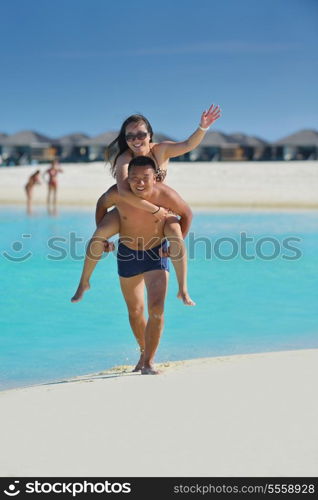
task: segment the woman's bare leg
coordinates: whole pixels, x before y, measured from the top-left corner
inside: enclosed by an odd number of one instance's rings
[[[51,206],[50,208],[51,196],[51,187],[52,186],[48,185],[47,203],[47,210],[49,214],[50,212],[50,210]]]
[[[187,285],[187,257],[186,250],[181,230],[180,224],[177,217],[173,216],[169,216],[166,221],[164,227],[164,234],[167,238],[169,242],[169,257],[170,257],[176,273],[179,289],[177,297],[182,300],[185,305],[193,306],[196,304],[189,295]]]
[[[27,214],[29,214],[29,216],[32,212],[32,188],[27,188],[27,187],[25,188],[27,199]]]
[[[77,290],[71,301],[74,302],[78,302],[82,297],[85,291],[90,288],[89,280],[94,270],[104,251],[105,241],[106,240],[119,232],[119,218],[117,210],[111,210],[103,219],[103,223],[98,226],[91,239],[87,247],[83,270]]]
[[[55,185],[53,188],[53,214],[56,214],[57,210],[57,188]]]

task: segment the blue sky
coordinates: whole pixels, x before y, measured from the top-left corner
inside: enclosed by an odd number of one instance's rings
[[[303,128],[318,128],[318,66],[317,62],[318,32],[318,0],[162,0],[155,2],[140,0],[53,0],[3,0],[1,12],[0,49],[1,61],[0,132],[13,133],[23,129],[32,129],[54,137],[73,132],[83,132],[93,135],[117,128],[127,116],[138,111],[146,115],[157,132],[164,132],[176,139],[184,139],[196,128],[201,112],[211,103],[219,103],[224,114],[214,128],[227,133],[239,131],[273,140]]]

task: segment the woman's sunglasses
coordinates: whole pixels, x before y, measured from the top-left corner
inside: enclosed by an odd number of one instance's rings
[[[147,136],[148,134],[149,133],[140,131],[135,134],[129,133],[125,136],[125,138],[127,142],[131,142],[135,140],[136,139],[140,140],[144,140]]]

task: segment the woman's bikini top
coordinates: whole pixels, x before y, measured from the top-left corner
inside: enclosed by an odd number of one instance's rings
[[[55,177],[57,176],[58,172],[56,169],[51,169],[53,170],[48,170],[49,176],[54,178]]]
[[[159,182],[163,182],[167,174],[167,170],[161,169],[159,168],[157,160],[153,150],[155,149],[153,147],[150,151],[150,155],[149,156],[154,160],[156,167],[156,181]]]

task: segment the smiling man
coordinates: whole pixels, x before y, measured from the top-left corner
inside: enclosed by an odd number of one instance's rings
[[[186,258],[183,239],[188,233],[192,217],[191,211],[179,195],[172,189],[161,183],[156,184],[156,167],[154,162],[150,157],[140,156],[131,160],[128,169],[128,181],[132,192],[136,195],[148,200],[160,207],[164,207],[181,217],[180,222],[176,215],[168,214],[165,220],[157,221],[152,214],[128,204],[118,193],[117,186],[113,186],[101,196],[97,203],[96,216],[97,223],[101,220],[108,209],[115,205],[119,211],[120,221],[119,233],[120,237],[117,258],[121,289],[127,305],[130,324],[140,348],[140,358],[136,366],[135,371],[141,370],[142,374],[158,374],[153,364],[155,353],[158,346],[164,323],[164,304],[167,290],[169,271],[168,258],[160,256],[166,249],[166,227],[173,228],[174,232],[173,242],[170,239],[171,258],[183,263]],[[118,232],[118,228],[111,228],[103,226],[97,228],[89,245],[82,275],[78,289],[71,301],[77,302],[89,287],[89,279],[104,249],[104,241]],[[195,305],[189,296],[186,289],[179,290],[179,297],[189,305]],[[148,313],[148,321],[144,315],[144,287],[147,291]]]

